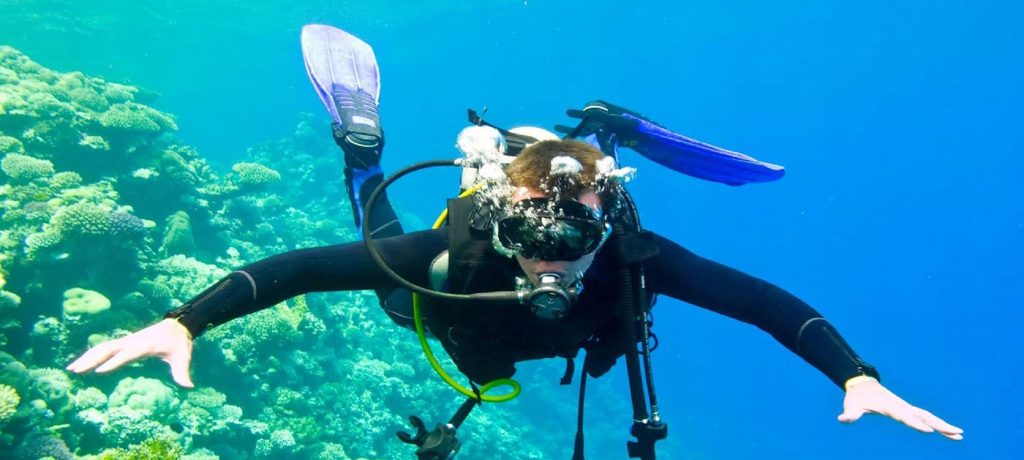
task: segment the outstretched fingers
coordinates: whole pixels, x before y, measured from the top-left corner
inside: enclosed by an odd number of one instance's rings
[[[852,387],[847,392],[847,396],[844,400],[844,408],[843,413],[839,415],[838,420],[844,423],[852,423],[858,420],[866,413],[873,413],[886,416],[902,423],[911,428],[924,433],[938,432],[949,439],[956,440],[963,440],[963,430],[946,422],[928,411],[912,405],[879,384],[865,384]]]
[[[173,380],[180,386],[187,388],[194,388],[194,385],[190,377],[191,343],[188,343],[188,350],[184,353],[174,353],[164,357],[163,360],[169,364]]]
[[[107,360],[121,351],[122,347],[115,341],[111,341],[93,347],[66,367],[66,370],[76,373],[83,373],[88,372],[104,364]]]
[[[920,411],[918,417],[924,422],[944,436],[950,439],[959,441],[963,439],[963,430],[960,428],[952,425],[928,411],[923,409],[917,409]]]
[[[105,373],[110,372],[119,368],[126,364],[138,359],[144,354],[130,348],[126,348],[121,350],[116,354],[100,366],[95,369],[96,373]]]
[[[885,414],[895,419],[914,429],[924,433],[931,433],[936,430],[923,420],[916,412],[913,407],[909,407],[910,410],[901,410],[892,414]]]

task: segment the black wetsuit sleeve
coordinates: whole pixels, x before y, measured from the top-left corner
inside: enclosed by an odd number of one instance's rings
[[[770,283],[697,255],[669,240],[656,235],[655,240],[660,253],[649,262],[647,271],[649,287],[654,291],[707,309],[756,326],[772,335],[776,340],[811,364],[842,388],[849,378],[859,375],[879,376],[875,369],[862,360],[842,338],[833,326],[816,310],[790,293]]]
[[[362,241],[345,244],[297,250],[284,253],[239,268],[182,306],[167,313],[164,317],[177,318],[195,338],[208,328],[274,305],[289,298],[312,292],[397,288],[397,284],[385,274],[371,258]],[[428,284],[428,267],[434,257],[447,248],[447,229],[417,232],[374,241],[384,259],[393,270],[411,282],[422,285]]]

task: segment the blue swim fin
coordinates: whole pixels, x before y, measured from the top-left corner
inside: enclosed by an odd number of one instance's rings
[[[700,179],[732,185],[779,180],[784,176],[785,170],[782,166],[760,161],[750,156],[711,145],[673,132],[637,113],[604,101],[594,101],[586,105],[583,110],[568,110],[569,116],[581,119],[580,123],[574,128],[559,126],[555,128],[566,133],[569,138],[582,138],[598,144],[606,154],[616,156],[615,148],[619,146],[631,148],[649,159],[671,169]]]
[[[312,24],[302,27],[301,44],[306,70],[312,84],[332,119],[333,136],[345,155],[345,180],[357,229],[363,225],[364,217],[368,225],[376,225],[374,232],[379,235],[388,236],[401,230],[393,211],[385,198],[375,209],[374,216],[363,216],[363,204],[369,195],[384,178],[379,163],[384,143],[378,108],[381,87],[379,71],[373,49],[360,39],[342,30],[327,25]]]
[[[775,181],[783,177],[786,171],[782,166],[760,161],[747,155],[698,141],[673,132],[650,121],[636,119],[638,123],[636,141],[629,146],[649,159],[669,168],[701,179],[732,185],[742,185],[747,183]],[[624,114],[629,119],[630,114]]]
[[[358,38],[342,30],[327,25],[311,24],[303,27],[301,34],[301,46],[307,73],[316,91],[332,118],[336,130],[343,129],[343,133],[335,133],[338,138],[355,133],[360,140],[373,142],[372,136],[381,137],[379,122],[376,118],[376,107],[379,103],[380,93],[380,76],[374,52],[370,46]]]

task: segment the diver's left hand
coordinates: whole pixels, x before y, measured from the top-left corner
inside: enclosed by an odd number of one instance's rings
[[[844,423],[852,423],[858,420],[866,413],[874,413],[887,416],[921,432],[929,433],[937,431],[947,438],[958,441],[963,439],[963,430],[944,421],[926,410],[913,406],[886,388],[876,379],[867,376],[848,381],[843,413],[839,415],[838,420]]]

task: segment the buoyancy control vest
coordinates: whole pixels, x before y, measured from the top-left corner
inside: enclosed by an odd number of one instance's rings
[[[617,241],[628,240],[626,245],[612,241],[597,256],[594,267],[600,282],[589,281],[578,305],[566,319],[554,321],[538,318],[517,302],[496,302],[478,303],[429,299],[424,303],[425,321],[461,371],[474,382],[483,383],[499,378],[509,378],[515,373],[515,362],[552,357],[575,358],[581,348],[588,350],[584,368],[593,378],[605,374],[628,348],[623,328],[622,313],[613,300],[619,283],[615,278],[619,261],[640,262],[658,254],[649,233],[642,232],[634,235],[612,235]],[[522,274],[515,260],[498,254],[491,244],[491,219],[488,208],[472,197],[449,200],[449,241],[446,289],[452,293],[466,294],[514,289],[514,278]],[[617,254],[625,246],[630,254]]]

